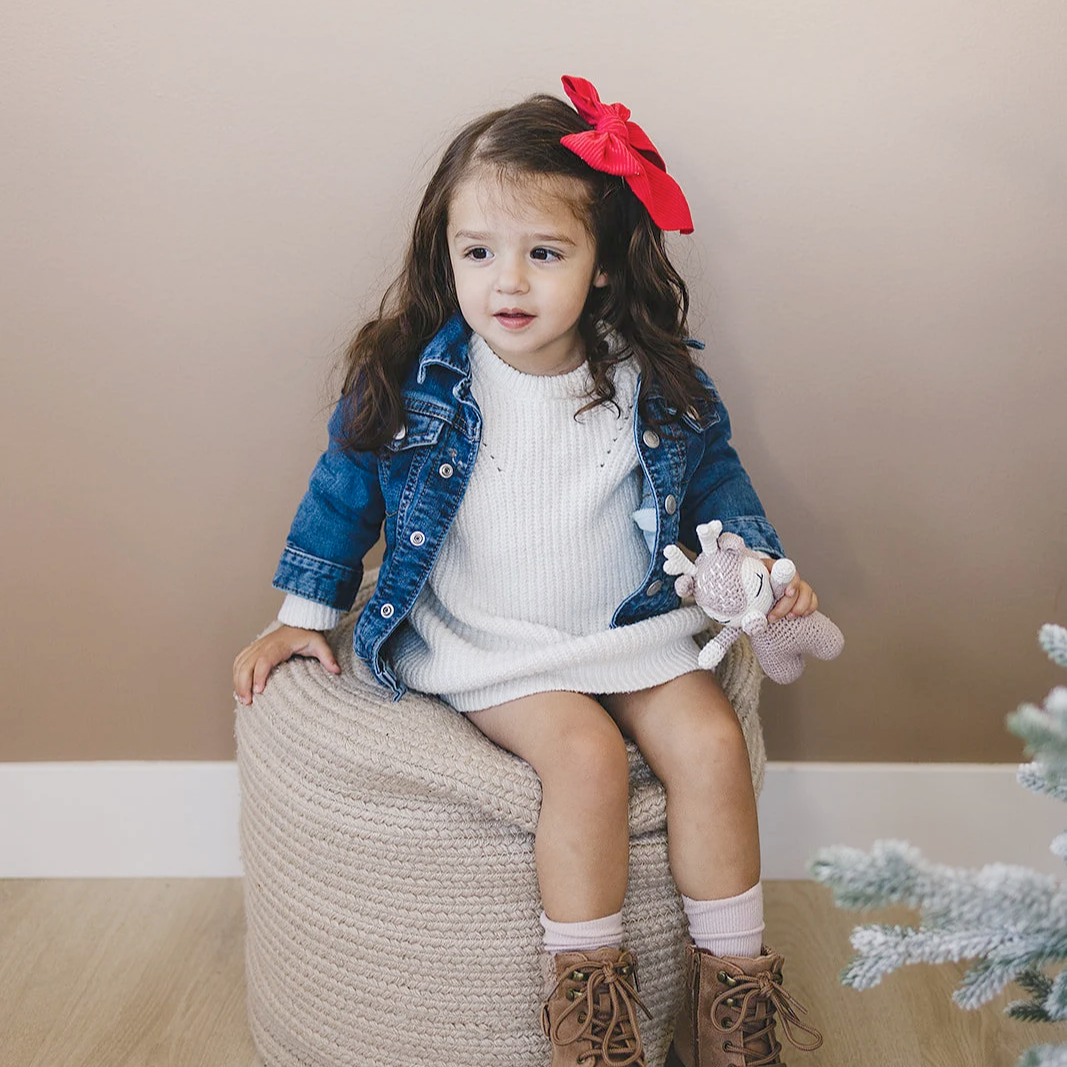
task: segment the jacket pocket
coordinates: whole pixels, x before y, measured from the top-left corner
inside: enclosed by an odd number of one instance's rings
[[[393,453],[401,452],[410,449],[434,444],[439,438],[445,424],[443,420],[417,412],[407,411],[404,425],[385,446],[386,450]]]
[[[381,483],[386,506],[386,523],[402,524],[404,514],[425,486],[429,459],[436,454],[436,447],[447,424],[444,420],[418,412],[408,411],[402,434],[393,437],[385,446],[381,454]]]

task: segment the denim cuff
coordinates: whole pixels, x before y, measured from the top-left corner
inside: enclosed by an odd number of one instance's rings
[[[730,532],[739,535],[745,543],[746,547],[754,551],[762,551],[775,558],[784,558],[786,554],[774,528],[768,520],[759,516],[742,516],[722,520],[723,532]]]
[[[272,583],[273,588],[337,609],[343,612],[350,610],[359,588],[363,574],[362,563],[353,568],[314,556],[299,549],[288,543],[283,552]]]

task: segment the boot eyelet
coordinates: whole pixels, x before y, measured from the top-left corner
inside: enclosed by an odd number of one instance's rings
[[[567,998],[572,1001],[577,999],[581,996],[581,992],[576,989],[570,989],[567,994]]]
[[[724,1041],[721,1046],[723,1051],[728,1053],[731,1051],[728,1042]]]
[[[587,977],[585,973],[579,970],[571,972],[570,979],[577,981],[584,981]]]
[[[724,970],[719,970],[717,977],[718,981],[726,984],[728,977]]]
[[[733,1020],[728,1017],[723,1017],[721,1020],[721,1025],[728,1027],[733,1024]]]
[[[725,1004],[730,1007],[734,1007],[736,1003],[735,998],[731,997],[725,999]]]
[[[579,1013],[578,1020],[579,1024],[583,1024],[586,1020],[586,1013]]]

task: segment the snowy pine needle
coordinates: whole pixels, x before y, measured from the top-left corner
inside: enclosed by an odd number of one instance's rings
[[[1041,1045],[1032,1047],[1024,1053],[1018,1062],[1018,1067],[1067,1067],[1067,1045]]]
[[[1059,666],[1067,668],[1067,628],[1052,624],[1046,624],[1039,630],[1039,642],[1052,661]]]
[[[1026,1021],[1067,1022],[1067,969],[1050,976],[1044,969],[1067,961],[1067,884],[1058,878],[1018,866],[996,863],[972,871],[931,863],[906,841],[876,841],[869,852],[840,845],[819,850],[808,865],[812,879],[831,887],[837,906],[863,910],[901,904],[919,910],[919,926],[873,924],[854,928],[851,941],[855,954],[841,973],[841,982],[857,989],[870,988],[904,964],[973,961],[952,999],[962,1008],[975,1009],[999,994],[1014,980],[1031,998],[1013,1001],[1006,1010],[1011,1017]],[[1019,766],[1018,780],[1025,788],[1067,802],[1067,687],[1056,687],[1041,706],[1023,704],[1007,718],[1008,729],[1022,739],[1033,762]],[[1040,1045],[1027,1050],[1017,1067],[1067,1067],[1067,1045]],[[1067,668],[1067,628],[1048,624],[1040,630],[1039,641],[1054,663]],[[1067,860],[1067,831],[1053,840],[1051,851]]]

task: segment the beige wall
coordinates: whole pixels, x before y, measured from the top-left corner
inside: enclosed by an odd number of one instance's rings
[[[1067,621],[1065,400],[1067,396],[1067,190],[1065,8],[1055,0],[930,3],[926,0],[543,3],[183,3],[47,0],[8,8],[0,38],[0,189],[0,461],[3,467],[0,759],[230,758],[232,750],[231,658],[270,620],[281,598],[268,586],[292,513],[321,444],[336,353],[395,265],[422,184],[449,131],[470,116],[537,90],[558,91],[560,73],[582,74],[632,107],[688,193],[698,232],[674,246],[693,286],[693,328],[709,342],[707,361],[734,413],[737,443],[787,547],[849,638],[843,659],[764,699],[769,748],[775,759],[1017,760],[1020,746],[1003,730],[1003,713],[1061,680],[1033,640],[1040,622]]]

